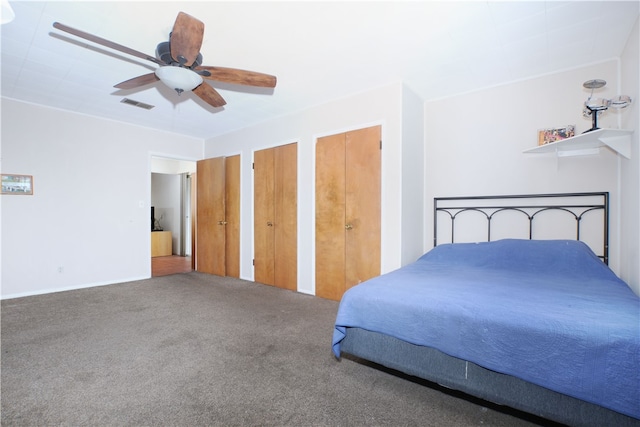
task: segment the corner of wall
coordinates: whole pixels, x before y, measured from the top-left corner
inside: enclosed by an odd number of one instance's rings
[[[640,18],[638,18],[630,35],[621,57],[620,66],[621,82],[620,87],[621,93],[631,96],[632,103],[628,111],[624,111],[621,115],[621,128],[636,130],[632,135],[632,148],[631,159],[621,159],[620,177],[621,239],[620,248],[622,267],[620,275],[636,294],[640,296],[640,265],[638,261],[640,257],[640,225],[638,221],[640,214],[640,107],[639,103],[640,89]]]

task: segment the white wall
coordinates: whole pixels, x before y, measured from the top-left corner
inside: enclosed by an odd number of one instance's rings
[[[424,221],[424,144],[424,101],[409,89],[405,87],[403,91],[403,97],[402,118],[403,122],[402,135],[402,172],[401,176],[402,182],[402,226],[401,265],[405,265],[416,260],[424,251],[422,238],[426,225]]]
[[[640,48],[639,44],[640,36],[640,20],[637,20],[622,56],[621,79],[621,90],[623,94],[630,95],[633,101],[621,118],[622,127],[628,129],[635,129],[632,139],[630,159],[620,159],[621,165],[621,222],[622,226],[621,241],[621,259],[622,267],[620,273],[621,278],[627,282],[638,295],[640,295],[640,141],[640,88]]]
[[[619,93],[619,73],[618,60],[607,62],[449,98],[425,103],[425,108],[426,222],[431,224],[433,198],[437,196],[456,196],[596,191],[609,191],[611,196],[610,249],[610,265],[617,274],[622,270],[620,206],[621,198],[619,156],[604,147],[599,155],[557,158],[552,154],[522,154],[523,150],[537,146],[537,129],[575,124],[577,134],[591,128],[591,120],[582,117],[582,105],[590,93],[582,87],[584,81],[596,78],[607,80],[607,85],[597,96],[612,97]],[[611,110],[599,118],[599,127],[618,127],[619,120],[633,112]],[[425,229],[425,248],[432,247],[432,229]]]
[[[209,140],[205,143],[205,158],[241,154],[241,278],[253,279],[253,224],[252,219],[253,191],[252,158],[255,150],[294,142],[298,142],[298,291],[306,293],[315,294],[314,228],[315,144],[318,137],[325,136],[374,125],[382,125],[383,150],[382,155],[382,243],[381,268],[384,273],[401,266],[402,178],[402,161],[403,125],[402,115],[404,88],[400,82],[388,86],[338,100],[236,132]],[[419,135],[411,141],[421,140]],[[415,196],[421,199],[421,193]],[[419,240],[419,236],[412,237]]]
[[[150,164],[152,155],[193,160],[202,159],[203,141],[105,120],[44,108],[2,98],[2,172],[34,175],[34,196],[2,196],[2,248],[1,297],[6,298],[126,281],[150,277]]]

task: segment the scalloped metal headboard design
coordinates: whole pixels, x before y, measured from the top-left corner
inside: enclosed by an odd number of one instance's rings
[[[597,249],[590,245],[594,251],[604,263],[608,265],[609,192],[588,192],[586,193],[565,193],[491,196],[447,197],[434,197],[434,246],[438,245],[439,230],[438,218],[450,221],[446,228],[450,228],[450,243],[456,243],[456,220],[460,221],[461,214],[467,217],[473,215],[486,221],[486,241],[492,241],[492,225],[495,225],[500,213],[513,212],[517,216],[522,215],[528,223],[528,239],[534,239],[534,233],[537,229],[538,220],[543,213],[554,212],[568,217],[571,221],[575,221],[575,240],[582,240],[584,218],[599,211],[603,220],[598,219],[597,227],[602,230],[589,230],[598,234],[602,233],[602,249]]]

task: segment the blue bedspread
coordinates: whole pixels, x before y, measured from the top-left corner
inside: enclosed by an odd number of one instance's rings
[[[336,319],[333,340],[334,355],[340,357],[340,343],[347,327],[356,327],[389,335],[414,344],[427,346],[498,372],[511,375],[564,394],[606,407],[640,419],[640,300],[583,242],[558,240],[534,241],[505,239],[497,242],[441,245],[431,250],[414,263],[351,288],[343,296]]]

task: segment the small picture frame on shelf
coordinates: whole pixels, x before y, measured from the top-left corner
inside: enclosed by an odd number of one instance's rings
[[[569,125],[563,128],[558,128],[542,129],[538,131],[538,145],[544,145],[555,142],[575,136],[575,125]]]
[[[1,194],[14,195],[33,195],[33,176],[29,175],[2,174],[1,181]]]

